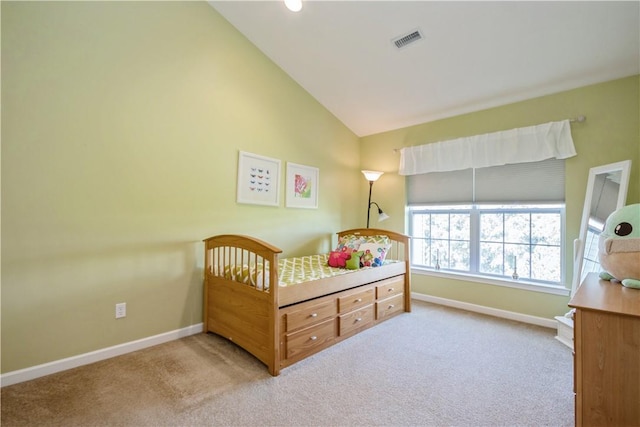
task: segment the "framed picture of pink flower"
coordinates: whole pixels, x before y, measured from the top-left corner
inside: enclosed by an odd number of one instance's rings
[[[286,207],[299,208],[308,208],[313,209],[318,207],[319,177],[319,169],[314,167],[287,162],[286,167]]]

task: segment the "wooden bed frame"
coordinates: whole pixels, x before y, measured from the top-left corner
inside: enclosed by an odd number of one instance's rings
[[[393,244],[386,258],[403,261],[372,268],[363,268],[343,275],[282,287],[278,286],[278,258],[280,249],[258,239],[240,235],[220,235],[205,239],[204,306],[204,333],[212,332],[232,341],[266,364],[271,375],[277,376],[282,368],[286,367],[397,314],[411,311],[410,291],[409,236],[382,229],[352,229],[337,233],[339,237],[352,234],[363,236],[387,235]],[[225,278],[223,272],[226,265],[259,265],[260,278],[252,285]]]

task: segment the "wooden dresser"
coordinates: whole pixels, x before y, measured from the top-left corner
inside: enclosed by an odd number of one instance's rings
[[[616,282],[600,280],[596,273],[588,275],[568,305],[576,309],[574,317],[574,381],[576,426],[640,426],[640,290],[627,288]]]

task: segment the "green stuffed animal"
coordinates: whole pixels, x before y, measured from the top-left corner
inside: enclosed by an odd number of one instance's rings
[[[351,256],[346,262],[346,268],[352,270],[359,269],[360,267],[360,260],[364,253],[363,251],[359,251],[357,252],[353,252],[352,251]]]
[[[626,287],[640,289],[640,204],[633,204],[621,208],[613,212],[606,220],[604,230],[599,238],[599,256],[600,264],[604,270],[600,275],[603,280],[618,280]]]

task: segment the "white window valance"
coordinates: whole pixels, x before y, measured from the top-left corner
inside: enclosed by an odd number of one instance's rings
[[[552,158],[563,159],[575,156],[576,153],[572,138],[569,120],[551,122],[539,125],[455,139],[401,149],[399,175],[413,175],[434,172],[442,172],[539,161]]]

